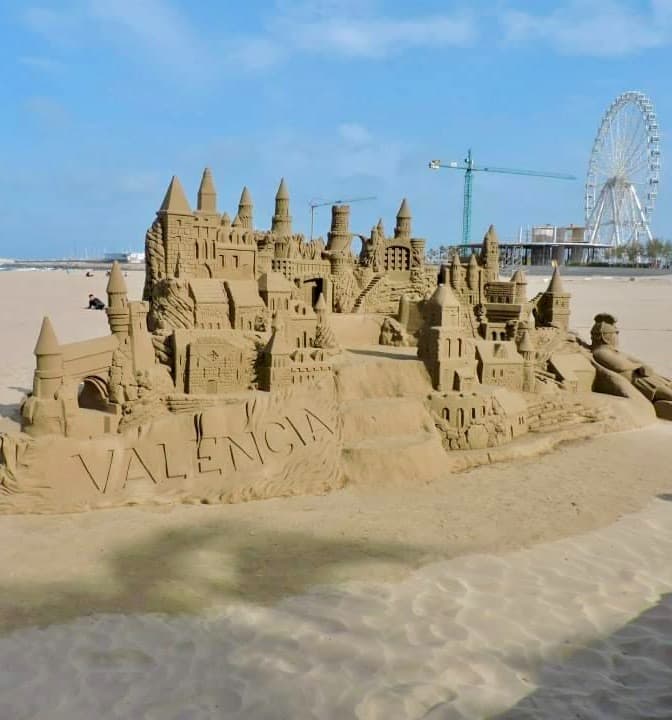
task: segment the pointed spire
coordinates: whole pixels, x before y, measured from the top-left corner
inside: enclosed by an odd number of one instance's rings
[[[469,261],[469,269],[478,268],[478,262],[477,257],[475,252],[472,252],[472,254]]]
[[[397,214],[397,218],[411,218],[411,214],[410,207],[406,198],[403,198],[402,202]]]
[[[33,353],[37,356],[52,355],[56,355],[60,353],[60,347],[52,325],[48,316],[44,316],[36,345]]]
[[[276,200],[281,199],[289,200],[289,193],[287,185],[285,181],[284,177],[282,177],[276,195]]]
[[[173,176],[171,180],[159,210],[161,212],[184,215],[190,215],[192,212],[181,184],[177,176]]]
[[[453,254],[452,259],[452,266],[456,268],[461,268],[462,263],[461,262],[458,250],[456,249]]]
[[[488,243],[499,243],[498,236],[495,227],[491,224],[488,229],[484,237],[484,241]]]
[[[247,186],[244,186],[240,197],[239,206],[252,206],[253,204],[252,198]]]
[[[229,226],[231,225],[231,221],[230,217],[228,213],[224,212],[221,217],[221,225],[225,226]]]
[[[123,295],[127,294],[127,288],[119,263],[115,260],[113,263],[106,290],[108,295]]]
[[[211,170],[206,167],[203,172],[201,183],[198,191],[197,202],[197,210],[208,213],[216,213],[216,191]]]
[[[553,274],[550,282],[546,292],[554,294],[566,294],[561,279],[557,263],[554,268]]]
[[[242,226],[242,223],[239,215],[237,213],[232,223],[232,227],[236,227],[237,228]]]
[[[327,307],[325,298],[323,293],[320,294],[314,308],[317,314],[324,313]]]

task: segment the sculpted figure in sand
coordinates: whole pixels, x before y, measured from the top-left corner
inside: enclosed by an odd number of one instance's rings
[[[655,371],[638,359],[630,356],[618,349],[618,331],[615,317],[609,314],[602,313],[595,316],[593,326],[591,330],[592,354],[598,368],[597,389],[614,392],[623,391],[623,378],[653,403],[658,417],[672,420],[672,381],[655,373]]]

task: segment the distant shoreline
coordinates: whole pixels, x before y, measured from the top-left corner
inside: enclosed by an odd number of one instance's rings
[[[13,270],[47,270],[51,269],[68,270],[100,270],[109,271],[112,265],[112,261],[98,260],[18,260],[0,261],[0,270],[8,271]],[[120,263],[120,267],[125,271],[145,271],[145,262],[140,263]]]

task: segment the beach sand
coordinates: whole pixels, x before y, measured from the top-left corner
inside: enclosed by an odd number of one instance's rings
[[[672,482],[670,474],[672,423],[657,422],[646,428],[568,444],[540,458],[479,468],[423,484],[352,485],[331,495],[268,500],[238,505],[123,508],[72,516],[0,516],[0,719],[8,718],[362,718],[624,718],[672,717],[672,564]],[[57,272],[0,273],[0,302],[3,308],[3,366],[0,372],[0,428],[15,428],[16,406],[32,379],[32,351],[42,315],[49,314],[61,342],[107,334],[106,314],[84,309],[89,291],[104,298],[105,275]],[[572,326],[587,337],[594,313],[607,310],[618,316],[622,349],[642,357],[664,375],[672,375],[672,276],[652,278],[565,278],[572,296]],[[143,273],[128,273],[129,295],[140,296]],[[529,295],[544,287],[547,279],[530,278]]]

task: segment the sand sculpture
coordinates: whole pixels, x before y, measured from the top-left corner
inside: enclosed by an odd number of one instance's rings
[[[591,334],[591,347],[597,373],[596,386],[600,391],[630,397],[632,386],[652,403],[657,416],[663,419],[672,420],[672,381],[662,377],[640,360],[624,353],[618,349],[618,330],[616,326],[616,318],[606,313],[602,313],[595,316]]]
[[[447,451],[465,451],[472,462],[490,462],[493,449],[540,434],[589,425],[606,430],[615,427],[609,407],[597,401],[593,389],[631,399],[633,387],[650,399],[658,416],[672,418],[672,384],[616,349],[613,317],[597,315],[591,349],[569,330],[570,300],[556,267],[547,290],[528,300],[525,273],[518,269],[509,282],[499,279],[499,244],[493,226],[487,231],[481,252],[464,261],[457,254],[437,271],[424,263],[424,240],[413,238],[409,202],[402,201],[392,237],[387,237],[381,220],[363,237],[360,254],[353,253],[348,206],[334,206],[327,240],[307,240],[293,231],[287,183],[281,180],[269,231],[255,229],[252,197],[244,187],[234,219],[218,210],[213,174],[205,169],[193,211],[177,177],[173,177],[146,237],[146,277],[143,301],[130,300],[119,265],[113,265],[107,285],[109,336],[64,345],[46,317],[36,343],[33,389],[22,405],[22,432],[0,436],[0,510],[30,512],[68,511],[144,502],[232,502],[279,495],[326,492],[348,481],[398,476],[413,481],[439,476],[449,465]],[[369,317],[375,332],[365,343],[348,341],[347,324],[358,322]]]

